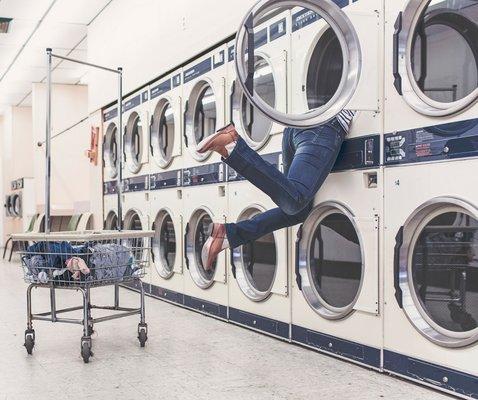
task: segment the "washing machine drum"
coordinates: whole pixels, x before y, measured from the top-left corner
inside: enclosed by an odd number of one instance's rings
[[[274,233],[270,233],[251,243],[233,249],[233,266],[236,280],[242,292],[250,299],[254,301],[259,301],[266,300],[271,293],[273,285],[275,280],[277,268],[277,248]],[[238,220],[242,220],[252,218],[262,212],[255,208],[250,208],[241,214]]]
[[[417,111],[427,115],[440,116],[456,113],[466,108],[478,99],[478,5],[477,1],[461,0],[451,1],[443,0],[441,1],[410,1],[401,15],[397,24],[399,30],[396,35],[395,64],[396,87],[410,105]]]
[[[11,196],[11,211],[14,216],[18,217],[22,217],[22,201],[21,194],[18,194],[18,193]]]
[[[173,270],[176,260],[177,255],[176,234],[174,223],[169,212],[163,211],[158,214],[152,228],[155,232],[152,243],[152,258],[156,268],[161,277],[167,279],[173,275]]]
[[[12,197],[11,195],[7,195],[5,199],[5,210],[6,216],[11,216],[13,215],[12,202]]]
[[[361,73],[361,49],[357,34],[347,15],[332,1],[316,0],[298,0],[294,1],[260,0],[249,10],[238,29],[235,50],[235,60],[237,79],[250,103],[270,119],[283,125],[304,128],[317,126],[335,117],[349,102],[355,93]],[[305,74],[302,74],[303,65],[293,65],[293,74],[290,80],[293,94],[303,94],[305,101],[293,101],[290,107],[286,107],[279,101],[272,101],[270,90],[264,92],[264,63],[258,61],[267,54],[267,62],[272,70],[278,72],[287,70],[283,55],[290,51],[290,57],[293,61],[306,59]],[[283,15],[284,24],[291,12],[295,22],[292,27],[292,46],[287,46],[288,41],[282,46],[276,45],[277,39],[287,34],[278,16]],[[319,21],[312,42],[300,38],[294,33],[314,21]],[[267,42],[267,29],[276,37]]]
[[[163,168],[168,166],[172,159],[175,137],[175,120],[174,111],[170,101],[166,99],[163,99],[158,102],[151,120],[151,150],[153,158],[158,165]]]
[[[243,131],[247,134],[244,138],[252,148],[259,149],[266,143],[270,136],[271,129],[273,124],[270,118],[257,110],[249,101],[242,91],[238,82],[234,81],[232,88],[232,105],[233,119],[236,123],[240,123]],[[264,56],[255,56],[254,77],[254,86],[257,92],[266,102],[270,107],[275,107],[276,101],[276,85],[274,73],[270,62]]]
[[[302,226],[302,235],[298,248],[297,261],[301,278],[301,290],[308,304],[321,316],[328,319],[340,319],[346,317],[352,312],[360,294],[363,277],[363,248],[355,225],[351,216],[334,207],[316,208]]]
[[[209,228],[212,222],[212,216],[204,209],[199,209],[195,211],[186,227],[186,251],[187,263],[192,279],[198,287],[205,289],[211,286],[214,282],[214,278],[217,264],[217,259],[213,264],[212,268],[210,270],[206,270],[202,262],[201,254],[203,246],[209,237]]]
[[[403,308],[410,320],[420,332],[435,343],[448,347],[462,347],[478,341],[478,216],[463,207],[445,204],[433,208],[425,209],[412,218],[403,228],[402,242],[397,245],[399,268],[396,272],[400,274],[399,286],[402,294],[400,298]]]
[[[143,127],[141,119],[137,112],[133,112],[128,119],[125,129],[124,149],[126,164],[129,171],[133,173],[137,173],[141,170],[143,153],[142,152],[143,144]]]
[[[107,128],[104,140],[103,156],[104,160],[104,165],[108,168],[109,172],[109,178],[114,179],[117,175],[118,148],[117,126],[113,123],[110,123]]]
[[[107,230],[117,230],[118,228],[118,218],[116,212],[112,211],[110,211],[107,215],[104,224],[104,229]]]

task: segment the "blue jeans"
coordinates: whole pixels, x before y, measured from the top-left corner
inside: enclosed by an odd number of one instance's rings
[[[282,145],[284,173],[265,161],[240,138],[231,154],[224,161],[237,172],[270,197],[278,207],[259,214],[248,220],[226,224],[226,233],[231,249],[254,241],[267,234],[279,229],[295,225],[304,222],[311,210],[314,197],[330,172],[335,163],[346,133],[336,119],[330,122],[312,129],[305,129],[285,128]]]

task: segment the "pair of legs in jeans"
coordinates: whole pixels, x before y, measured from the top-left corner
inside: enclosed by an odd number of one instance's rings
[[[334,119],[328,123],[312,129],[305,129],[285,128],[282,145],[284,173],[265,161],[253,150],[246,143],[242,138],[238,137],[234,148],[224,162],[270,197],[278,207],[259,214],[248,220],[225,224],[225,231],[230,248],[234,248],[253,241],[276,230],[304,222],[312,208],[313,198],[327,177],[335,163],[346,133],[338,121]]]

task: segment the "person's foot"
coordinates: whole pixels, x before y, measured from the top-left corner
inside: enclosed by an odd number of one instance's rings
[[[237,141],[239,135],[236,130],[234,125],[232,123],[222,128],[212,135],[207,137],[201,141],[198,145],[198,153],[204,153],[209,151],[213,151],[219,153],[223,158],[227,158],[229,154],[227,148],[228,145]]]
[[[225,224],[213,223],[209,227],[209,237],[203,246],[201,254],[201,258],[203,267],[206,271],[210,271],[219,253],[225,249],[229,247],[228,241],[226,237],[226,233]]]

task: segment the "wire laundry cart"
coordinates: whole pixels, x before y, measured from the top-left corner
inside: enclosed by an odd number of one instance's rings
[[[14,241],[28,242],[29,246],[19,252],[25,280],[29,285],[27,291],[27,328],[25,332],[25,346],[28,354],[32,354],[35,342],[34,320],[62,323],[79,324],[83,326],[83,335],[81,339],[81,356],[87,364],[92,354],[92,335],[95,324],[106,321],[136,315],[140,316],[138,327],[138,337],[141,347],[144,347],[147,340],[147,325],[145,321],[144,290],[140,280],[145,274],[145,269],[149,263],[151,237],[155,235],[153,231],[89,231],[87,232],[67,232],[43,234],[21,234],[12,236]],[[130,284],[139,282],[140,304],[138,308],[121,307],[119,303],[119,284]],[[61,309],[56,309],[56,293],[58,289],[80,291],[83,298],[83,305]],[[100,306],[91,304],[91,289],[114,284],[115,290],[114,306]],[[32,288],[50,288],[50,311],[33,314],[32,309]],[[82,318],[63,318],[58,315],[82,310]],[[110,315],[93,318],[92,312],[94,309],[112,311]]]

